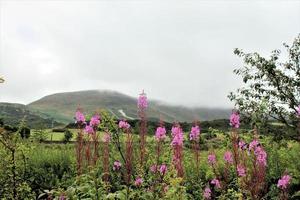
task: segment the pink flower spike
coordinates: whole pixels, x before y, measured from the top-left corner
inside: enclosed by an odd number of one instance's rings
[[[191,128],[190,137],[191,142],[192,140],[196,141],[199,140],[200,133],[200,129],[198,125],[194,126]]]
[[[130,124],[123,120],[119,121],[119,124],[118,125],[120,129],[129,129],[130,128]]]
[[[210,165],[214,165],[216,162],[216,158],[215,154],[211,153],[208,155],[208,162]]]
[[[290,184],[291,176],[287,175],[285,175],[281,177],[282,178],[278,180],[277,187],[283,190],[286,189],[287,189],[288,185]]]
[[[90,122],[90,126],[94,127],[98,127],[100,123],[100,115],[96,114],[98,115],[94,115],[91,119]]]
[[[143,179],[139,177],[135,180],[135,184],[134,182],[135,186],[140,187],[142,185],[143,181]]]
[[[138,108],[142,110],[147,108],[148,107],[148,103],[146,93],[145,95],[144,90],[139,96],[137,104]]]
[[[159,170],[162,175],[165,175],[167,171],[168,167],[167,169],[167,165],[163,164],[161,165]]]
[[[76,122],[77,123],[81,124],[84,123],[85,123],[85,117],[82,112],[81,113],[78,109],[75,114]]]
[[[203,197],[207,200],[211,199],[211,189],[208,187],[206,187],[203,193]]]
[[[232,164],[233,162],[232,153],[230,151],[226,151],[224,154],[224,159],[227,163]]]
[[[211,184],[215,185],[216,188],[220,189],[221,187],[220,181],[218,179],[214,178],[211,182]]]
[[[121,162],[117,160],[118,161],[115,161],[113,166],[113,170],[116,171],[120,170],[122,166]]]
[[[155,136],[156,140],[159,141],[164,141],[166,137],[166,131],[165,127],[159,127],[156,129]]]
[[[91,134],[91,135],[95,133],[94,128],[92,126],[88,125],[87,125],[84,130],[87,134]]]
[[[240,124],[240,117],[237,111],[233,111],[230,117],[230,126],[234,128],[239,128]]]
[[[255,139],[251,142],[250,142],[249,146],[249,150],[255,149],[259,144],[259,142]]]
[[[238,176],[242,177],[246,176],[246,170],[244,166],[240,165],[238,165],[237,168]]]
[[[172,135],[173,139],[171,143],[172,146],[182,146],[183,144],[184,136],[183,138],[183,133],[182,129],[178,126],[173,126],[172,129]]]

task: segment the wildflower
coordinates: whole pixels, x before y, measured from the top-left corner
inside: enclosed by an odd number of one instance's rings
[[[157,171],[158,166],[156,165],[152,165],[150,168],[150,170],[152,173],[156,173]]]
[[[251,142],[250,142],[249,146],[249,150],[255,149],[259,144],[259,142],[255,139]]]
[[[65,195],[61,194],[63,195],[60,195],[59,200],[66,200],[66,199]]]
[[[244,150],[245,149],[246,149],[247,144],[242,140],[240,140],[238,144],[240,149]]]
[[[142,185],[143,181],[143,179],[139,177],[135,180],[135,184],[134,182],[135,186],[140,187]]]
[[[90,122],[90,126],[94,127],[98,127],[98,126],[100,123],[100,117],[97,113],[97,115],[95,115],[91,118]]]
[[[240,124],[240,117],[238,113],[239,112],[233,111],[230,117],[230,126],[232,126],[234,128],[239,128]]]
[[[214,178],[211,182],[211,184],[215,185],[216,188],[220,189],[221,188],[220,181],[218,179]]]
[[[81,113],[78,109],[75,114],[76,122],[76,123],[81,124],[81,123],[85,123],[85,115],[84,117],[83,113]]]
[[[176,126],[173,126],[172,129],[172,133],[173,139],[171,143],[172,146],[176,146],[177,145],[182,146],[183,144],[183,140],[184,140],[183,136],[183,132],[181,128]]]
[[[244,166],[240,165],[238,165],[237,168],[238,176],[242,177],[246,176],[246,170]]]
[[[148,103],[146,94],[144,92],[143,90],[142,95],[141,93],[138,99],[137,105],[139,109],[146,109],[148,107]]]
[[[156,140],[159,141],[163,141],[166,137],[166,131],[165,127],[159,127],[156,129],[155,136]]]
[[[281,177],[282,178],[278,180],[277,187],[281,189],[286,189],[290,183],[291,177],[292,176],[286,175],[285,175]]]
[[[116,171],[120,170],[122,166],[121,162],[117,160],[118,161],[114,161],[113,168],[114,171]]]
[[[197,124],[195,127],[194,125],[191,129],[190,136],[190,140],[195,140],[193,141],[199,140],[200,130],[199,126]]]
[[[215,154],[212,153],[208,155],[208,162],[210,165],[214,165],[216,162],[216,158]]]
[[[119,121],[119,125],[118,123],[119,128],[124,129],[129,129],[130,128],[130,124],[123,120]]]
[[[298,107],[296,109],[296,113],[297,117],[300,117],[300,105],[298,105]]]
[[[206,187],[203,193],[203,197],[206,199],[211,199],[211,189],[208,187]]]
[[[106,143],[110,142],[111,137],[110,136],[108,133],[105,133],[102,138],[103,143],[104,142],[108,142]]]
[[[167,165],[163,164],[161,165],[159,170],[162,175],[165,175],[167,171]]]
[[[228,163],[232,164],[233,162],[232,153],[230,151],[226,151],[224,154],[224,160]]]
[[[88,134],[94,134],[95,132],[93,127],[89,125],[86,126],[84,131]]]
[[[267,154],[262,147],[258,146],[258,148],[257,146],[254,152],[255,155],[257,160],[257,163],[262,164],[264,166],[268,165],[267,164]]]

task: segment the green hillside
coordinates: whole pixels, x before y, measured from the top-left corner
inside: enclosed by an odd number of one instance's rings
[[[26,124],[31,128],[49,128],[61,125],[61,123],[59,123],[51,118],[51,117],[44,114],[38,112],[34,112],[29,108],[26,106],[22,104],[8,103],[0,103],[0,117],[6,125],[17,126],[25,116]]]
[[[82,108],[85,113],[92,113],[100,109],[106,109],[118,118],[122,118],[133,119],[137,118],[136,98],[113,91],[106,91],[90,90],[88,91],[84,91],[60,93],[49,95],[29,104],[29,108],[49,115],[59,121],[66,123],[74,121],[73,117],[75,112],[78,107]],[[154,118],[159,119],[161,116],[163,120],[171,122],[176,121],[186,121],[190,122],[196,119],[202,120],[208,120],[228,118],[230,111],[229,109],[198,108],[189,108],[181,106],[171,106],[165,103],[150,100],[149,104],[148,115],[149,118]]]

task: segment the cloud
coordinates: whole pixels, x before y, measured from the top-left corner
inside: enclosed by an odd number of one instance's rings
[[[111,89],[135,96],[144,88],[150,98],[167,101],[172,103],[195,106],[228,107],[232,105],[226,97],[228,93],[241,85],[241,81],[232,73],[233,69],[242,65],[241,61],[233,55],[233,48],[239,47],[249,51],[257,51],[267,56],[273,49],[279,48],[283,42],[290,42],[300,32],[299,13],[300,1],[160,1],[42,1],[9,1],[1,0],[0,5],[0,74],[6,77],[6,83],[0,86],[1,93],[0,101],[6,101],[28,103],[49,93],[89,89]]]

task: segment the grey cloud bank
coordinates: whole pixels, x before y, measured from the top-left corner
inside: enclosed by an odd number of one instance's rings
[[[27,103],[48,94],[59,92],[92,89],[109,89],[135,96],[144,88],[150,98],[181,105],[219,107],[228,107],[232,106],[227,97],[228,93],[241,86],[241,81],[232,73],[233,69],[242,65],[241,60],[233,55],[233,49],[238,47],[250,52],[257,51],[267,56],[272,50],[282,47],[283,42],[290,43],[296,35],[300,33],[300,1],[126,1],[12,1],[0,0],[0,75],[4,76],[6,80],[5,84],[0,85],[0,101]]]

